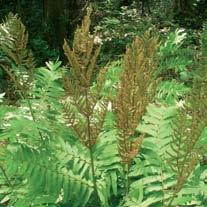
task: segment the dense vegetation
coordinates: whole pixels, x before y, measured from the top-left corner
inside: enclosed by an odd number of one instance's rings
[[[23,0],[15,1],[1,0],[0,5],[0,16],[2,20],[0,26],[0,206],[17,207],[39,206],[58,207],[156,207],[207,206],[207,80],[207,47],[206,0],[163,0],[158,1],[148,0],[133,1],[128,0],[74,1],[31,1]]]

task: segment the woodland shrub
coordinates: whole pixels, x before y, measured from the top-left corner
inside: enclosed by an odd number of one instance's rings
[[[155,76],[160,71],[158,53],[159,40],[148,31],[144,34],[135,38],[132,44],[128,46],[122,61],[118,61],[101,69],[96,64],[100,49],[100,45],[94,43],[95,36],[89,33],[91,9],[87,14],[80,26],[76,30],[72,47],[65,40],[63,48],[70,66],[62,66],[61,61],[47,62],[45,67],[36,68],[30,51],[26,48],[28,36],[24,26],[16,15],[10,14],[6,20],[0,26],[0,47],[3,52],[0,61],[0,67],[4,74],[10,90],[15,98],[15,104],[8,104],[9,95],[10,91],[1,91],[0,98],[0,201],[2,205],[19,207],[38,206],[84,206],[93,207],[98,206],[141,207],[156,206],[166,207],[177,206],[206,206],[206,166],[203,157],[206,153],[206,117],[207,89],[206,80],[206,30],[204,30],[200,61],[197,65],[197,70],[194,75],[192,87],[186,90],[184,83],[179,85],[179,90],[175,88],[175,92],[179,91],[177,96],[171,91],[165,90],[167,82],[158,87],[163,81]]]

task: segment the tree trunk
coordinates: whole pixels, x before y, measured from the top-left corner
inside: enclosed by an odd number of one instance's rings
[[[49,44],[52,46],[56,46],[62,47],[63,41],[66,35],[66,27],[64,9],[64,0],[60,0],[56,1],[52,0],[45,0],[43,1],[44,15],[44,19],[46,23],[46,24],[49,28],[49,31],[47,35],[48,36]]]
[[[68,31],[69,37],[71,37],[72,39],[75,30],[78,24],[81,23],[82,19],[83,19],[86,7],[89,6],[90,1],[88,0],[69,0],[67,3],[67,10],[66,8],[67,13],[67,17],[69,21],[68,24]]]
[[[183,15],[188,15],[192,13],[192,6],[190,1],[188,0],[174,0],[174,10],[176,13],[185,14]]]

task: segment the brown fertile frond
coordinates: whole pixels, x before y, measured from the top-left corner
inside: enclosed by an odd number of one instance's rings
[[[106,99],[101,96],[101,91],[103,87],[105,79],[106,69],[100,70],[99,74],[97,74],[97,82],[96,87],[92,87],[92,79],[93,75],[97,68],[96,63],[100,50],[100,45],[95,45],[94,40],[94,35],[89,35],[90,21],[91,9],[89,8],[85,17],[82,23],[81,27],[78,27],[75,33],[74,38],[73,48],[70,48],[65,40],[63,47],[65,54],[69,61],[71,68],[71,77],[64,77],[65,83],[65,90],[68,97],[65,103],[65,112],[68,125],[73,129],[77,136],[84,145],[89,148],[92,148],[95,143],[102,128],[107,108],[108,102]]]
[[[155,67],[154,54],[155,56],[156,47],[158,44],[156,38],[152,38],[146,35],[143,37],[137,37],[134,41],[131,46],[127,48],[124,58],[124,71],[121,77],[116,100],[114,100],[113,105],[114,111],[116,115],[117,119],[117,127],[119,131],[119,138],[118,143],[119,147],[119,151],[123,161],[129,163],[132,158],[131,154],[133,143],[129,140],[134,134],[139,122],[140,122],[142,117],[145,112],[147,106],[154,96],[156,88],[157,82],[153,79],[153,75]]]
[[[69,47],[66,40],[64,42],[63,48],[66,55],[70,63],[72,72],[74,76],[74,77],[80,86],[85,87],[89,87],[91,84],[93,75],[96,70],[96,64],[97,58],[100,52],[100,45],[96,45],[94,42],[95,35],[90,35],[89,30],[91,21],[90,23],[91,8],[88,8],[87,13],[82,23],[81,27],[78,27],[76,31],[74,36],[73,47],[72,49]]]
[[[32,71],[35,66],[34,60],[31,51],[27,50],[28,34],[25,27],[18,16],[10,13],[6,19],[7,20],[0,25],[0,47],[3,52],[3,56],[0,60],[0,66],[4,69],[11,81],[15,83],[16,87],[22,91],[26,92],[31,84],[32,75]]]

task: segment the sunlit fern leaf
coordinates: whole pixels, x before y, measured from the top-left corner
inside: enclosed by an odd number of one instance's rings
[[[1,128],[0,139],[9,140],[10,143],[23,143],[29,146],[32,146],[37,147],[42,145],[42,140],[40,140],[39,132],[41,131],[42,135],[45,140],[51,139],[55,134],[58,123],[54,126],[54,119],[50,111],[46,111],[49,109],[43,107],[43,105],[32,102],[33,104],[33,111],[37,116],[36,122],[33,121],[27,103],[26,103],[22,101],[22,103],[20,107],[9,107],[8,106],[7,111],[1,110],[0,117],[2,112],[2,124],[0,127]],[[59,130],[62,131],[61,129],[59,126]],[[46,103],[44,103],[45,107]],[[48,119],[46,118],[48,115]],[[54,135],[52,133],[53,131]]]
[[[170,33],[168,36],[166,41],[160,46],[158,56],[159,54],[159,65],[156,71],[157,75],[161,76],[167,79],[170,77],[178,79],[179,78],[182,80],[187,80],[189,77],[188,71],[188,67],[192,62],[191,58],[192,54],[191,50],[189,48],[185,48],[184,49],[183,44],[187,36],[187,33],[182,29],[176,29],[175,32]]]
[[[60,68],[61,64],[60,60],[55,62],[48,62],[46,63],[47,67],[45,67],[37,68],[34,74],[35,80],[35,85],[33,93],[34,94],[36,98],[40,99],[41,102],[46,102],[49,104],[57,104],[59,100],[63,95],[63,91],[64,91],[61,85],[62,75],[63,72],[61,66]]]
[[[173,107],[168,107],[160,105],[150,104],[147,109],[147,113],[143,118],[143,124],[141,124],[138,128],[138,130],[149,135],[146,138],[143,143],[143,147],[147,149],[151,149],[152,148],[153,150],[157,148],[157,152],[159,152],[159,156],[160,155],[164,156],[167,149],[168,148],[171,141],[172,132],[173,132],[172,126],[172,122],[175,118],[177,112],[176,107],[172,106]],[[152,146],[154,142],[156,142],[156,146]]]
[[[1,93],[0,96],[0,103],[4,102],[3,101],[3,99],[5,95],[5,93]]]
[[[166,80],[161,82],[160,83],[157,90],[158,92],[156,96],[157,98],[160,102],[164,102],[168,104],[177,104],[175,103],[180,101],[179,100],[183,98],[190,90],[190,88],[186,86],[182,83],[177,82],[176,80],[172,80],[170,81]]]

